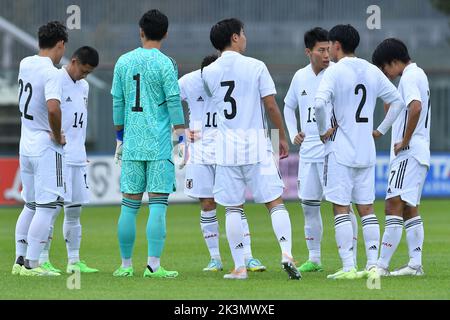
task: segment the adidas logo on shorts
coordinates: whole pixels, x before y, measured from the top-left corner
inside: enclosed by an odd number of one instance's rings
[[[234,248],[237,249],[243,249],[244,247],[242,243],[240,243]]]

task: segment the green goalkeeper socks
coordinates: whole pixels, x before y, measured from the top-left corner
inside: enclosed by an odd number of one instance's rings
[[[164,245],[166,236],[166,214],[168,202],[168,196],[160,196],[158,197],[153,197],[149,199],[149,208],[150,212],[148,220],[146,232],[147,236],[148,244],[148,257],[160,257],[163,250]]]
[[[141,200],[135,200],[123,198],[122,200],[121,213],[118,223],[118,236],[121,255],[122,259],[131,259],[136,235],[136,217],[141,204]]]

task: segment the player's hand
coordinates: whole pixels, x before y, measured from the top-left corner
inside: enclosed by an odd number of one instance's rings
[[[297,145],[301,145],[304,140],[305,136],[304,132],[300,132],[295,136],[294,140],[294,144]]]
[[[372,134],[374,139],[376,139],[382,136],[382,133],[377,130],[373,130],[373,133]]]
[[[398,153],[408,146],[409,143],[404,141],[403,139],[402,141],[394,144],[394,154],[397,155],[398,155]]]
[[[286,140],[281,140],[280,138],[279,147],[279,154],[280,160],[283,159],[287,158],[289,154],[289,148],[288,144]]]
[[[326,142],[330,137],[336,130],[338,127],[339,126],[334,126],[336,127],[329,128],[324,135],[321,135],[320,138],[322,142],[322,143],[326,143]]]
[[[187,135],[189,143],[190,142],[194,142],[200,139],[201,135],[200,137],[201,131],[199,130],[187,130]]]
[[[55,138],[54,134],[52,133],[54,132],[50,132],[49,134],[51,139],[56,143],[62,145],[60,146],[64,146],[66,143],[66,141],[65,136],[63,130],[60,135],[60,136],[59,140]]]
[[[116,165],[117,163],[120,167],[121,165],[122,157],[123,145],[123,141],[117,140],[116,141],[116,149],[114,158]]]
[[[178,149],[177,156],[178,160],[176,162],[178,163],[178,167],[180,170],[183,169],[186,164],[189,157],[188,148],[185,142],[181,142],[177,145]]]

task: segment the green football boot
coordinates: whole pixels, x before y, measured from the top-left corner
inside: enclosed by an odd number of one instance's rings
[[[304,263],[298,268],[300,272],[322,272],[323,270],[321,264],[318,264],[309,260]]]
[[[20,276],[59,276],[62,274],[46,270],[41,267],[30,269],[25,268],[25,266],[22,266],[20,273]]]
[[[178,272],[176,271],[169,271],[165,270],[161,265],[156,272],[151,272],[149,267],[147,265],[147,269],[146,267],[143,277],[146,278],[146,277],[151,278],[175,278],[178,276]]]
[[[21,271],[22,267],[22,265],[16,263],[16,264],[13,265],[11,273],[13,275],[19,275]]]
[[[352,269],[346,272],[341,269],[339,270],[335,273],[327,276],[327,279],[342,280],[340,279],[351,280],[358,279],[357,272],[355,268],[352,268]]]
[[[115,272],[114,270],[113,276],[118,277],[132,277],[134,273],[133,267],[129,267],[125,268],[123,267],[119,267]]]
[[[97,269],[88,267],[84,261],[79,261],[79,262],[72,264],[68,264],[67,267],[66,272],[70,274],[71,273],[73,273],[77,271],[81,273],[96,273],[100,271]]]
[[[50,261],[47,261],[40,265],[40,266],[42,269],[56,273],[61,273],[63,272],[59,269],[58,269],[52,265]]]

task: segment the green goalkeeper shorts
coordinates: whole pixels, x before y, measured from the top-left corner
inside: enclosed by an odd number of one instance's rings
[[[133,194],[137,194],[145,192],[156,193],[166,193],[168,194],[176,191],[175,182],[175,172],[174,163],[170,160],[139,161],[127,160],[123,160],[122,165],[120,183],[122,193]]]

